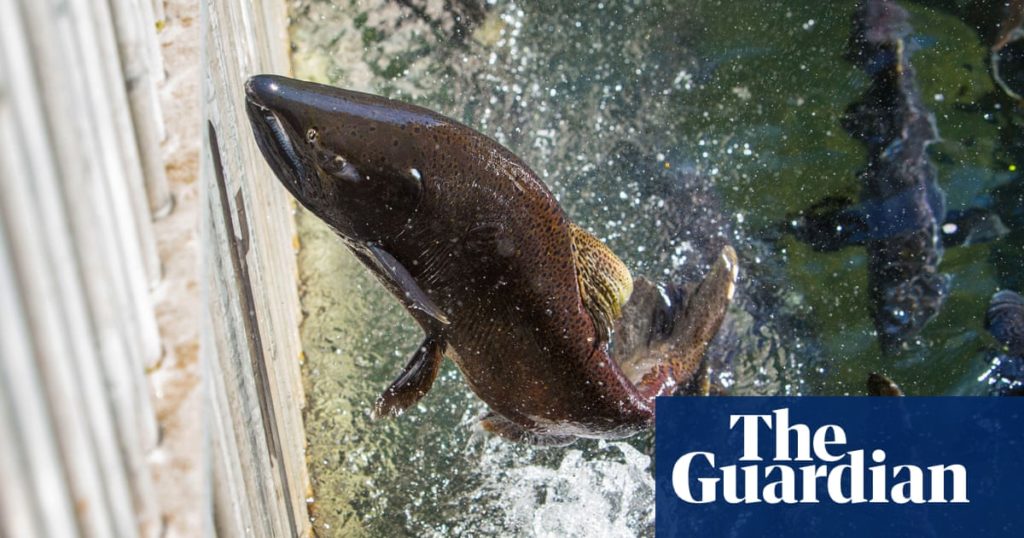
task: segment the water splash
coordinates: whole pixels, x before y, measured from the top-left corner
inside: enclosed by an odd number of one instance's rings
[[[539,465],[520,461],[505,442],[491,440],[479,466],[486,471],[485,483],[468,496],[471,500],[495,511],[497,519],[464,524],[462,530],[501,534],[511,533],[534,536],[593,536],[628,537],[649,534],[653,523],[654,490],[650,467],[652,459],[627,443],[600,443],[592,454],[579,449],[568,449],[561,455],[557,465]]]

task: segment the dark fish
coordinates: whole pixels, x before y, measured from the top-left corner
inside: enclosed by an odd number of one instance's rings
[[[1009,97],[1019,100],[1024,98],[1024,0],[976,0],[952,2],[948,0],[917,0],[933,8],[946,10],[960,18],[970,27],[974,29],[982,43],[989,49],[988,63],[991,70],[992,78]]]
[[[799,214],[787,217],[789,230],[800,240],[807,243],[818,251],[833,251],[852,246],[864,246],[870,241],[884,241],[913,231],[918,224],[913,211],[905,208],[915,206],[914,194],[909,192],[888,199],[857,204],[845,197],[827,197]],[[1007,235],[1011,232],[995,211],[981,207],[971,207],[966,209],[947,212],[945,221],[940,228],[943,247],[968,246],[994,241]]]
[[[1018,293],[1008,290],[1004,290],[997,293],[992,297],[989,308],[986,313],[986,329],[996,338],[1009,354],[1019,356],[1024,356],[1024,299]]]
[[[996,30],[988,40],[991,52],[990,62],[992,77],[1008,96],[1018,100],[1024,99],[1024,0],[983,0],[986,8],[992,11],[998,21],[994,26]]]
[[[570,222],[542,181],[515,155],[483,134],[428,110],[376,96],[276,76],[259,75],[246,83],[247,110],[259,148],[279,179],[303,205],[333,228],[357,257],[400,300],[427,335],[397,380],[377,400],[375,415],[396,415],[422,397],[430,388],[445,353],[455,361],[473,391],[490,406],[492,414],[483,421],[484,427],[507,438],[539,444],[562,444],[578,437],[616,438],[630,435],[651,425],[655,397],[689,383],[699,372],[699,357],[719,326],[732,293],[737,267],[735,254],[729,246],[685,302],[668,300],[659,307],[670,323],[651,343],[668,342],[686,345],[668,350],[650,368],[629,378],[610,354],[610,340],[634,283],[623,263],[597,239]]]
[[[1003,290],[993,295],[986,313],[985,326],[1002,348],[991,356],[989,370],[981,379],[988,384],[990,393],[997,395],[1008,395],[1019,396],[1024,395],[1024,297],[1014,291]]]
[[[946,216],[944,195],[936,181],[936,170],[927,153],[927,147],[939,138],[932,114],[923,105],[910,61],[906,38],[910,31],[907,12],[893,2],[886,0],[866,0],[861,3],[854,17],[854,30],[849,40],[848,59],[872,77],[872,84],[862,97],[848,108],[843,119],[844,128],[854,137],[862,141],[868,150],[868,165],[860,174],[862,188],[859,208],[847,210],[839,207],[835,200],[827,200],[816,212],[837,220],[830,222],[816,222],[814,226],[824,226],[811,241],[834,248],[843,242],[862,242],[867,248],[871,311],[883,352],[894,353],[937,315],[948,293],[949,278],[937,271],[943,252],[940,228]]]
[[[903,396],[905,395],[899,386],[885,375],[878,373],[871,373],[868,378],[867,383],[867,391],[870,396]]]

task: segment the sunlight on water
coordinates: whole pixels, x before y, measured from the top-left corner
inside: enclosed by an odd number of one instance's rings
[[[507,443],[494,439],[480,463],[491,475],[471,496],[477,501],[488,499],[503,510],[493,521],[475,521],[463,523],[464,530],[490,534],[500,534],[508,529],[516,529],[533,536],[598,536],[623,537],[646,533],[653,522],[653,514],[650,509],[654,501],[653,483],[650,479],[650,458],[628,444],[622,443],[601,444],[596,457],[574,449],[567,450],[557,466],[523,464],[507,451]]]

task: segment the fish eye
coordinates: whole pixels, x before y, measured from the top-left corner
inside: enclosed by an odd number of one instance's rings
[[[309,128],[306,133],[306,139],[308,143],[312,144],[316,142],[318,138],[318,131],[314,128]]]

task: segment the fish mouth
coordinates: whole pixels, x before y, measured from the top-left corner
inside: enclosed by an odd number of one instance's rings
[[[257,144],[265,158],[278,177],[294,192],[308,175],[308,169],[293,140],[293,131],[276,111],[265,105],[261,94],[259,77],[252,77],[245,83],[246,99],[246,108]]]

